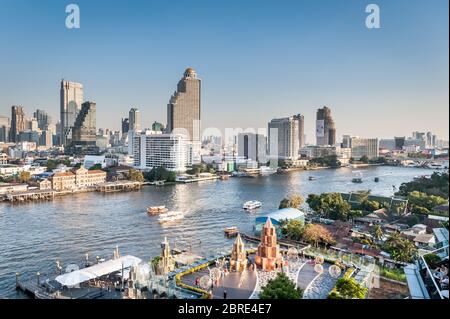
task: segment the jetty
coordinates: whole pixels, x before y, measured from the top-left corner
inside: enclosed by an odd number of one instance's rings
[[[96,190],[99,192],[107,193],[125,191],[139,190],[142,186],[142,182],[133,181],[118,181],[114,182],[108,182],[96,185]]]
[[[56,192],[53,190],[27,190],[29,191],[12,193],[7,194],[4,198],[4,200],[9,201],[13,203],[20,203],[30,201],[48,200],[52,200],[54,197]]]

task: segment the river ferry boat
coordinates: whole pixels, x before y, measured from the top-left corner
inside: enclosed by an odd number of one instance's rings
[[[168,211],[168,209],[164,206],[154,206],[152,207],[148,207],[147,209],[147,213],[151,215],[157,215],[165,213],[169,212]]]
[[[253,210],[262,207],[262,203],[258,201],[248,201],[244,203],[243,208],[245,210]]]
[[[179,220],[184,218],[184,214],[183,212],[175,211],[171,211],[166,213],[161,214],[158,220],[161,223],[165,223],[174,221]]]

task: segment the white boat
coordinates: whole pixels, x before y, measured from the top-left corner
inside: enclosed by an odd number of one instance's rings
[[[184,218],[184,213],[179,211],[172,211],[159,215],[158,221],[161,223],[164,223],[182,219]]]
[[[243,209],[247,210],[251,210],[256,209],[262,207],[262,203],[258,201],[248,201],[244,203],[243,208]]]
[[[262,176],[266,176],[271,175],[277,173],[277,168],[270,167],[266,166],[262,166],[261,168],[260,166],[260,172]]]

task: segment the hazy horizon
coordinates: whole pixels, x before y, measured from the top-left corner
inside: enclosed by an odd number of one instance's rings
[[[332,109],[339,139],[345,134],[367,137],[392,138],[396,136],[410,136],[413,131],[431,131],[441,139],[448,139],[449,96],[448,1],[375,1],[381,8],[381,29],[367,29],[365,7],[372,1],[245,1],[216,2],[203,0],[194,1],[118,1],[110,2],[80,0],[71,2],[79,5],[81,12],[81,29],[72,30],[65,28],[65,1],[50,1],[2,0],[0,6],[0,40],[5,44],[0,56],[0,115],[10,117],[11,105],[23,105],[28,118],[37,108],[47,110],[56,123],[59,119],[59,91],[61,78],[84,84],[84,100],[97,102],[97,127],[119,130],[121,118],[127,117],[130,107],[140,108],[144,127],[150,127],[153,121],[166,123],[166,106],[186,68],[193,67],[202,81],[202,128],[215,127],[266,128],[269,120],[300,113],[305,116],[305,132],[308,143],[315,142],[315,111],[325,105]]]

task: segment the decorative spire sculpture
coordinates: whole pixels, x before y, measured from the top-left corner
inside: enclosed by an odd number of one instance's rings
[[[175,261],[171,253],[169,243],[166,236],[164,240],[161,244],[161,254],[156,271],[158,275],[165,275],[174,270],[175,268]]]
[[[277,244],[277,239],[276,230],[271,221],[269,217],[267,220],[261,232],[261,242],[258,247],[257,252],[255,260],[256,265],[265,271],[273,271],[278,267],[282,267],[283,259],[281,255],[279,247]]]
[[[245,249],[244,244],[241,238],[240,234],[238,234],[233,246],[232,252],[230,258],[230,271],[234,271],[241,272],[245,270],[247,265],[247,258]]]

